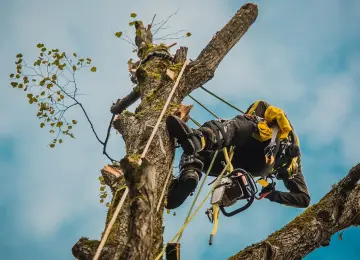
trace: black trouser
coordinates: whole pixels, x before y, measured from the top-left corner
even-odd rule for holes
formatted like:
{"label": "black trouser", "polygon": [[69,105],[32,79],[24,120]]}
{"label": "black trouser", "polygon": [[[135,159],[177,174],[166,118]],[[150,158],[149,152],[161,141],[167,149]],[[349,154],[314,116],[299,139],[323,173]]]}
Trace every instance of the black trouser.
{"label": "black trouser", "polygon": [[[256,125],[251,121],[242,116],[238,116],[233,119],[220,122],[226,129],[222,131],[222,140],[219,140],[219,136],[215,139],[207,138],[207,142],[212,142],[209,149],[200,152],[194,156],[204,164],[202,172],[206,173],[214,156],[215,150],[219,149],[216,159],[209,175],[215,177],[220,174],[224,167],[222,162],[225,162],[223,151],[219,150],[225,147],[236,146],[232,162],[234,168],[241,168],[249,172],[254,176],[261,176],[267,173],[272,168],[265,164],[264,148],[268,145],[270,141],[260,142],[252,136],[257,129]],[[289,192],[272,191],[266,198],[272,201],[294,207],[308,207],[310,200],[309,193],[302,172],[301,160],[299,159],[298,172],[293,179],[284,178],[283,181],[285,186]],[[207,122],[202,127],[210,127],[212,131],[219,131],[215,125]],[[201,166],[191,165],[183,168],[189,167],[196,168],[200,172]]]}

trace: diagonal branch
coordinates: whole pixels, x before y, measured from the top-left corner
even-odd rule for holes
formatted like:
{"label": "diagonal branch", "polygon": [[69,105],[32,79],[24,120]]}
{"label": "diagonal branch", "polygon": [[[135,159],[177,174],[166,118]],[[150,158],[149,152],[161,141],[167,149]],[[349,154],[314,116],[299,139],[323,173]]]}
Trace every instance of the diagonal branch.
{"label": "diagonal branch", "polygon": [[332,190],[321,199],[317,204],[313,205],[280,230],[275,232],[263,241],[246,248],[230,258],[230,260],[251,259],[276,259],[283,260],[301,259],[316,249],[321,246],[328,246],[332,235],[351,226],[356,226],[360,225],[360,185],[357,184],[360,178],[360,164],[352,168],[347,176],[336,185],[334,186]]}
{"label": "diagonal branch", "polygon": [[219,31],[215,35],[212,39],[196,59],[195,61],[190,64],[190,68],[186,76],[187,80],[187,93],[203,85],[213,77],[216,69],[223,59],[232,48],[242,37],[248,30],[255,21],[258,15],[258,8],[256,4],[248,3],[243,5],[226,25]]}

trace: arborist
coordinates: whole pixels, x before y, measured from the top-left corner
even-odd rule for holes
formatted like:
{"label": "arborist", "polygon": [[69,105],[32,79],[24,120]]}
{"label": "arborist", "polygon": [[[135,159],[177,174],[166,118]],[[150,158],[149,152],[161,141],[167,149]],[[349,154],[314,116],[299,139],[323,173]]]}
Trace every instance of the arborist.
{"label": "arborist", "polygon": [[[260,193],[260,198],[265,198],[284,205],[302,208],[309,207],[310,197],[302,172],[300,147],[298,139],[291,124],[283,110],[259,99],[248,107],[245,113],[230,120],[219,119],[206,122],[199,129],[191,129],[186,123],[176,116],[172,115],[165,120],[170,136],[174,137],[183,150],[179,166],[180,172],[179,177],[172,180],[167,197],[166,209],[173,209],[179,207],[196,188],[203,172],[207,171],[214,153],[219,151],[209,176],[217,177],[224,167],[223,163],[225,159],[221,148],[235,146],[232,163],[234,168],[242,168],[255,177],[263,177],[269,174],[284,182],[288,192],[279,191],[275,189],[275,182],[263,188]],[[278,128],[276,139],[272,141],[273,126]]]}

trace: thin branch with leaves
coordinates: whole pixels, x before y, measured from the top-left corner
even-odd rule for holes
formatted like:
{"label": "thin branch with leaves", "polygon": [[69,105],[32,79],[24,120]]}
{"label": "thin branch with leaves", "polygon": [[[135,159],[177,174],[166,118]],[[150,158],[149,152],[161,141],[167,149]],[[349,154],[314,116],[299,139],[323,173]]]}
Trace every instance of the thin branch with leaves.
{"label": "thin branch with leaves", "polygon": [[97,140],[104,147],[103,153],[110,161],[115,162],[106,152],[106,145],[109,138],[111,126],[114,116],[113,116],[104,142],[99,137],[92,122],[83,105],[77,98],[79,94],[76,79],[76,72],[89,67],[91,72],[96,72],[97,68],[91,65],[91,59],[79,57],[76,53],[69,55],[59,51],[59,49],[47,49],[44,44],[40,43],[36,45],[40,51],[39,55],[32,66],[25,62],[21,53],[16,55],[16,73],[10,74],[11,83],[9,84],[14,88],[22,89],[27,93],[26,96],[30,104],[37,104],[38,108],[36,116],[41,120],[40,127],[43,128],[46,126],[50,129],[49,132],[53,137],[52,141],[49,145],[52,149],[58,144],[63,143],[63,138],[67,136],[74,139],[73,128],[77,123],[77,120],[68,120],[65,113],[72,107],[79,106],[84,114]]}

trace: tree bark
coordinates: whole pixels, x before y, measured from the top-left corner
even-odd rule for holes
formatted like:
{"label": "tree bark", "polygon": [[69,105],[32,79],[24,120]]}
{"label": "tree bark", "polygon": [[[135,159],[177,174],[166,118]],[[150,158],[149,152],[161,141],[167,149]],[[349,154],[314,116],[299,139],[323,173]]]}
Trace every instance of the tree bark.
{"label": "tree bark", "polygon": [[269,260],[273,259],[280,260],[296,260],[301,259],[313,251],[321,246],[329,246],[332,235],[351,226],[358,226],[360,223],[360,185],[357,184],[360,178],[360,163],[350,170],[347,176],[336,185],[316,204],[310,207],[292,221],[282,228],[271,235],[263,241],[248,247],[228,259],[230,260],[239,260],[264,259]]}
{"label": "tree bark", "polygon": [[[122,136],[125,142],[126,156],[121,162],[121,170],[126,179],[120,178],[119,182],[126,183],[130,192],[111,232],[100,259],[153,259],[163,248],[163,216],[164,202],[158,213],[154,210],[158,201],[174,156],[175,146],[162,122],[145,158],[146,163],[140,167],[136,165],[169,94],[187,56],[187,47],[179,48],[173,58],[169,52],[169,47],[163,44],[153,45],[151,32],[143,26],[142,21],[135,24],[136,30],[136,37],[135,41],[138,48],[139,61],[129,66],[132,70],[132,80],[138,84],[133,92],[124,99],[117,102],[115,113],[121,112],[114,122],[114,126]],[[164,118],[168,115],[181,111],[181,103],[187,94],[204,84],[212,78],[219,63],[250,27],[257,17],[257,6],[251,3],[243,5],[240,9],[224,28],[217,33],[195,61],[190,63],[185,71]],[[92,259],[99,243],[82,237],[73,247],[73,255],[78,259]],[[110,220],[123,192],[118,190],[114,194],[109,210],[105,227]],[[141,102],[133,114],[124,110],[128,105],[133,103],[140,96]]]}

